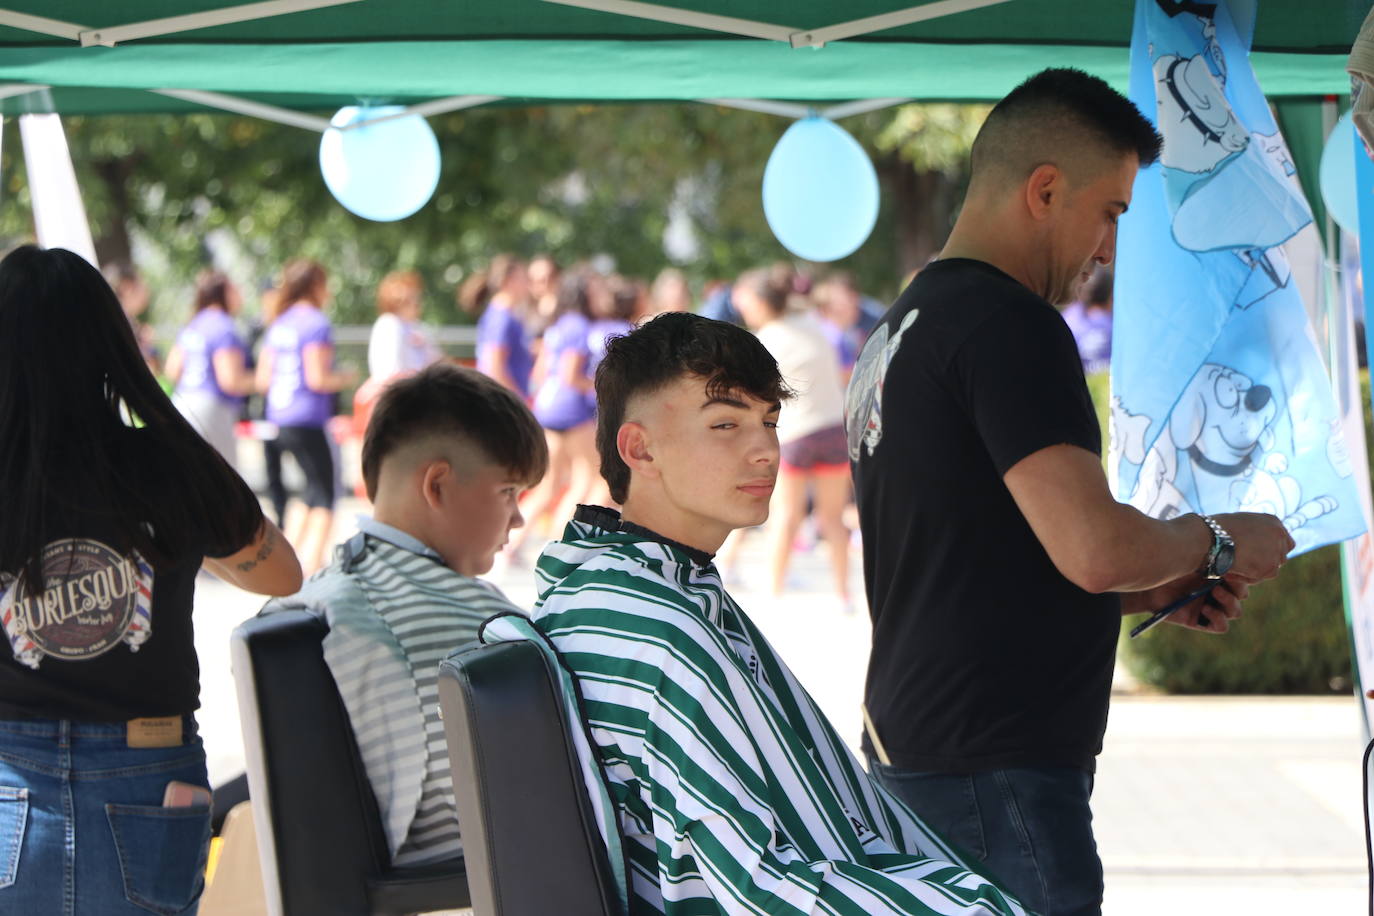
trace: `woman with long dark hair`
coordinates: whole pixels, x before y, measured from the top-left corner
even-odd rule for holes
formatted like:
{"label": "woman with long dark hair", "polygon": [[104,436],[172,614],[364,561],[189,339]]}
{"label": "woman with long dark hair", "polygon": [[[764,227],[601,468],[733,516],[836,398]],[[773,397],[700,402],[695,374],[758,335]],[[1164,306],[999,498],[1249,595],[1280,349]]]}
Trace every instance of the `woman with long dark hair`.
{"label": "woman with long dark hair", "polygon": [[165,374],[176,385],[172,401],[193,426],[233,466],[237,465],[235,429],[245,396],[253,392],[254,379],[247,367],[247,350],[233,320],[241,304],[240,292],[225,274],[211,271],[198,279],[194,303],[195,313],[170,350],[165,366]]}
{"label": "woman with long dark hair", "polygon": [[[306,479],[302,497],[308,508],[301,521],[287,527],[288,537],[298,552],[307,575],[320,567],[332,528],[336,481],[334,457],[326,436],[326,426],[333,413],[333,395],[353,382],[357,375],[334,368],[333,330],[323,311],[329,297],[325,270],[314,261],[300,260],[286,265],[279,295],[283,310],[268,328],[256,371],[258,390],[266,392],[266,420],[277,427],[277,438],[267,447],[278,454],[267,459],[279,461],[281,452],[292,454]],[[279,477],[269,492],[279,524],[285,525],[287,493]]]}
{"label": "woman with long dark hair", "polygon": [[176,410],[147,367],[116,297],[97,271],[72,252],[23,246],[0,261],[0,482],[6,497],[0,530],[0,619],[6,637],[0,645],[0,912],[58,914],[193,913],[201,890],[210,826],[205,757],[194,719],[199,689],[191,616],[195,577],[202,564],[228,582],[258,593],[281,595],[297,591],[302,578],[296,558],[244,482]]}

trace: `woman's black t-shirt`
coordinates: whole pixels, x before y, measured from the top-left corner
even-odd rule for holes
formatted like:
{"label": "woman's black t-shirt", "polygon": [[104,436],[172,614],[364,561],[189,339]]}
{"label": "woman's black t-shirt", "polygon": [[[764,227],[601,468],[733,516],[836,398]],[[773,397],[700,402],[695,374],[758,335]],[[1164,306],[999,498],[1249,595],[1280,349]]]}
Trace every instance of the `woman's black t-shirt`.
{"label": "woman's black t-shirt", "polygon": [[[156,567],[131,548],[120,549],[122,526],[99,508],[98,497],[80,493],[79,482],[53,510],[52,533],[43,552],[44,588],[40,594],[30,593],[11,570],[0,572],[0,620],[4,637],[0,650],[0,718],[53,718],[93,721],[111,721],[187,714],[198,708],[199,672],[193,638],[192,611],[195,580],[204,556],[225,556],[239,550],[252,534],[237,544],[211,543],[211,536],[166,551],[173,556]],[[156,499],[178,499],[174,481],[145,431],[129,430],[124,457],[130,472],[124,478]]]}

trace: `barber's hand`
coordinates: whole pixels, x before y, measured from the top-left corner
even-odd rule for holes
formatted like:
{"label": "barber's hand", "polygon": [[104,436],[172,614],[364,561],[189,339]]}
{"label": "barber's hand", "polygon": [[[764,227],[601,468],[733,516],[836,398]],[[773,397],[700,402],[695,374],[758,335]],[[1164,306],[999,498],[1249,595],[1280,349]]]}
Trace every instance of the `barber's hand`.
{"label": "barber's hand", "polygon": [[[1218,582],[1211,592],[1172,613],[1164,622],[1218,635],[1227,631],[1231,620],[1239,618],[1242,613],[1242,602],[1248,595],[1249,587],[1246,582],[1227,576]],[[1208,583],[1204,575],[1194,574],[1149,590],[1141,596],[1140,609],[1153,611],[1203,587]]]}
{"label": "barber's hand", "polygon": [[1228,532],[1235,544],[1235,561],[1227,578],[1253,583],[1273,578],[1296,545],[1278,518],[1268,514],[1244,512],[1218,515],[1214,519]]}
{"label": "barber's hand", "polygon": [[[1217,634],[1228,632],[1230,621],[1240,618],[1242,612],[1242,601],[1248,596],[1249,586],[1246,582],[1224,577],[1209,594],[1186,606],[1168,617],[1165,622],[1191,629]],[[1200,576],[1188,585],[1189,590],[1197,590],[1205,585],[1205,577]]]}

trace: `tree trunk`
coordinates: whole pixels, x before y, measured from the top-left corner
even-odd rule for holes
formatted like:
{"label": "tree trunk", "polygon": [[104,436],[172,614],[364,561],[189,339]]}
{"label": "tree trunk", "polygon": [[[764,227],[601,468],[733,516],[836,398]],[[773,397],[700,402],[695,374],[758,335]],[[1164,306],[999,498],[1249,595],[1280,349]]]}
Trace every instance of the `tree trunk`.
{"label": "tree trunk", "polygon": [[898,267],[903,277],[921,269],[943,246],[948,236],[955,205],[956,183],[940,171],[918,171],[895,155],[888,155],[876,165],[893,203]]}
{"label": "tree trunk", "polygon": [[101,265],[119,261],[132,264],[131,244],[128,227],[133,215],[128,189],[128,182],[136,167],[132,157],[96,160],[90,164],[104,186],[109,211],[108,218],[102,222],[101,233],[93,240],[97,257]]}

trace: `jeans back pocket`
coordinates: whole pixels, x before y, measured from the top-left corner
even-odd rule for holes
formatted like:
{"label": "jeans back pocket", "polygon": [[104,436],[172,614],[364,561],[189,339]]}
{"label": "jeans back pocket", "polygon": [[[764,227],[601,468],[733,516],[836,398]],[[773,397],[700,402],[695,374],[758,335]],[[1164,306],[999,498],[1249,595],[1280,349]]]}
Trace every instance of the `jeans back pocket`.
{"label": "jeans back pocket", "polygon": [[184,912],[197,901],[204,888],[204,868],[208,852],[211,831],[209,806],[171,807],[107,804],[105,808],[114,838],[127,900],[152,912],[168,916]]}
{"label": "jeans back pocket", "polygon": [[0,889],[14,884],[27,821],[28,805],[28,788],[0,786]]}

